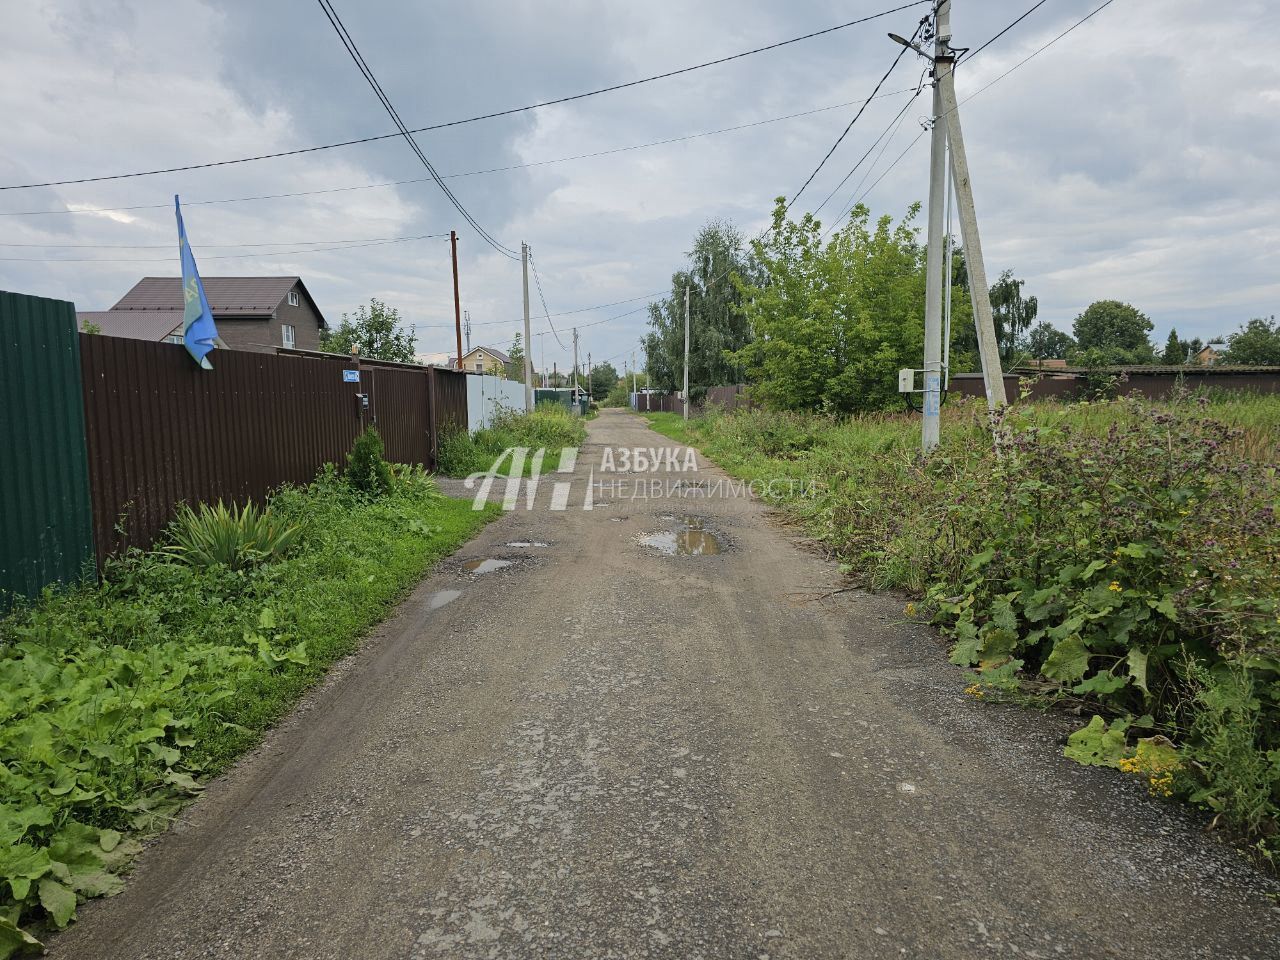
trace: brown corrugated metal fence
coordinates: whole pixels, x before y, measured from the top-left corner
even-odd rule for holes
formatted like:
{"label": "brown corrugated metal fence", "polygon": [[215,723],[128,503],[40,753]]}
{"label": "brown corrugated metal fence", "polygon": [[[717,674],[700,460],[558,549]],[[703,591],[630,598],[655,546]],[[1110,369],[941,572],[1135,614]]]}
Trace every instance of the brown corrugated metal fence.
{"label": "brown corrugated metal fence", "polygon": [[[465,374],[444,370],[362,362],[360,383],[344,382],[342,371],[353,367],[345,358],[215,351],[212,371],[199,370],[182,346],[92,335],[81,335],[85,414],[98,562],[127,546],[148,546],[169,521],[178,503],[259,501],[282,483],[308,483],[326,462],[342,463],[365,423],[377,426],[390,461],[434,466],[435,415],[455,423],[461,395],[461,422],[465,427]],[[367,411],[358,402],[361,391],[370,398]]]}

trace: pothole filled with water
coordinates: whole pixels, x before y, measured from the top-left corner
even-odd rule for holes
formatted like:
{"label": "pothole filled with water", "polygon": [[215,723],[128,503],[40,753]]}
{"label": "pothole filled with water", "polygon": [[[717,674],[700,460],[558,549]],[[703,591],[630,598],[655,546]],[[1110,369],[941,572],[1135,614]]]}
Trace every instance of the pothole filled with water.
{"label": "pothole filled with water", "polygon": [[536,541],[512,541],[504,544],[505,547],[519,549],[542,548],[551,546],[548,542]]}
{"label": "pothole filled with water", "polygon": [[436,592],[429,598],[428,605],[428,609],[433,611],[439,609],[452,602],[461,596],[461,591],[457,590],[448,589]]}
{"label": "pothole filled with water", "polygon": [[[716,555],[722,552],[723,545],[716,535],[705,529],[701,517],[685,517],[679,524],[678,529],[659,531],[639,536],[637,542],[666,556],[699,556]],[[662,517],[668,520],[675,521],[676,517]]]}
{"label": "pothole filled with water", "polygon": [[480,575],[489,573],[513,565],[516,561],[487,558],[468,561],[462,565],[462,569],[466,572]]}

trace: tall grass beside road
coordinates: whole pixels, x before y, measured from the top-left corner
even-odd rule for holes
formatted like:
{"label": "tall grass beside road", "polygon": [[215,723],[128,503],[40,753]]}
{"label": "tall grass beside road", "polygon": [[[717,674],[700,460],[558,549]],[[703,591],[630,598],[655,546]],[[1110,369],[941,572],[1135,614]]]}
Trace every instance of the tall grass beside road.
{"label": "tall grass beside road", "polygon": [[[438,468],[443,475],[462,477],[491,470],[506,450],[518,447],[547,450],[542,470],[551,471],[557,468],[562,449],[580,446],[587,436],[582,417],[575,416],[564,406],[554,403],[542,403],[531,413],[503,412],[496,416],[490,425],[472,433],[460,430],[441,438]],[[497,469],[500,474],[506,475],[510,469],[510,458]],[[530,473],[531,460],[527,457],[522,468],[525,475]]]}
{"label": "tall grass beside road", "polygon": [[919,421],[904,413],[846,419],[755,411],[704,418],[689,426],[651,415],[655,429],[698,447],[740,478],[817,480],[818,495],[790,498],[781,483],[779,505],[807,525],[851,574],[872,588],[902,590],[914,596],[953,641],[952,661],[975,671],[969,693],[980,698],[1051,700],[1081,711],[1091,720],[1067,744],[1068,757],[1138,775],[1154,795],[1182,797],[1212,812],[1216,824],[1263,860],[1273,861],[1280,852],[1280,490],[1276,453],[1280,430],[1280,397],[1183,398],[1165,403],[1124,400],[1091,404],[1014,406],[999,425],[1002,453],[994,451],[984,410],[961,403],[945,408],[942,446],[927,460],[918,453]]}

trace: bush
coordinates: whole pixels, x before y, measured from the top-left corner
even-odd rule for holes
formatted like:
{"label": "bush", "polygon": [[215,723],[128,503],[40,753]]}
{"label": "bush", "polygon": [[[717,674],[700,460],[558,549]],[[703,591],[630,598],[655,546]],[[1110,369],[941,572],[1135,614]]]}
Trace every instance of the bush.
{"label": "bush", "polygon": [[383,496],[390,492],[392,485],[392,476],[390,467],[384,459],[384,445],[377,430],[370,425],[356,440],[347,458],[348,462],[346,473],[347,482],[355,491],[374,498]]}
{"label": "bush", "polygon": [[229,509],[220,499],[214,507],[202,503],[196,511],[183,503],[169,529],[171,544],[163,549],[170,556],[192,566],[206,568],[220,564],[232,570],[238,570],[284,555],[296,542],[299,530],[297,526],[287,526],[277,521],[269,508],[260,509],[250,502],[238,510],[233,506]]}
{"label": "bush", "polygon": [[438,470],[448,476],[461,477],[490,470],[506,450],[513,448],[546,449],[548,457],[543,469],[554,469],[561,449],[580,446],[587,434],[580,417],[576,417],[565,407],[556,403],[542,403],[530,414],[507,411],[500,412],[488,426],[470,434],[460,431],[442,437],[438,454]]}
{"label": "bush", "polygon": [[995,453],[985,409],[953,402],[944,411],[943,445],[927,460],[919,454],[919,421],[886,414],[841,420],[815,415],[739,413],[695,422],[686,432],[726,469],[740,477],[822,478],[819,495],[785,501],[844,565],[870,586],[927,594],[938,622],[954,639],[953,660],[978,671],[973,693],[1064,702],[1097,715],[1068,748],[1070,755],[1146,776],[1154,793],[1175,792],[1214,811],[1219,822],[1264,851],[1280,851],[1280,483],[1276,465],[1280,398],[1234,397],[1215,403],[1195,397],[1155,405],[1141,400],[1015,407],[1000,426],[1001,452]]}

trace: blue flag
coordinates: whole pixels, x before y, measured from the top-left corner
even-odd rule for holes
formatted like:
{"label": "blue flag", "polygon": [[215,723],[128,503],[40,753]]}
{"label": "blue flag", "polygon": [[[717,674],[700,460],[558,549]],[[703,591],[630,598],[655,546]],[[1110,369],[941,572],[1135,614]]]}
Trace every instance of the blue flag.
{"label": "blue flag", "polygon": [[185,231],[178,195],[174,195],[179,239],[184,305],[183,335],[186,349],[204,370],[213,369],[206,355],[214,349],[218,336],[214,320]]}

